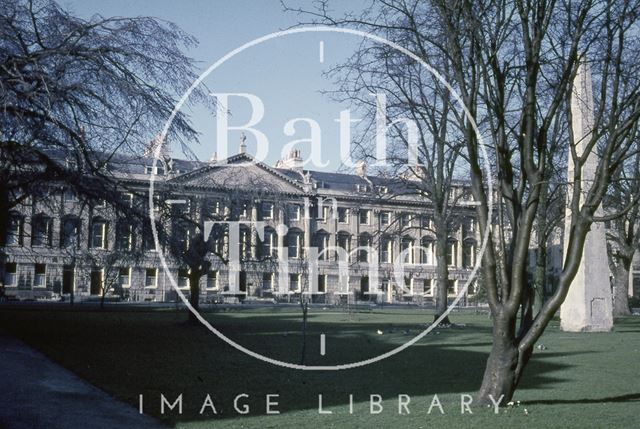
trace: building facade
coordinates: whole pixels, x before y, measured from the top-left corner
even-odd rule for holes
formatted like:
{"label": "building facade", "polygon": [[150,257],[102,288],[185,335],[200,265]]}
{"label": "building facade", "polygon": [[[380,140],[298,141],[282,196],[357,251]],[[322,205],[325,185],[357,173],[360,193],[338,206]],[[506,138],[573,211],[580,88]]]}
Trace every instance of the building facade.
{"label": "building facade", "polygon": [[[200,279],[199,288],[201,301],[219,301],[227,298],[288,300],[303,293],[311,295],[315,302],[337,303],[349,296],[379,302],[430,302],[435,295],[436,279],[435,237],[429,199],[408,191],[406,182],[367,175],[365,165],[359,165],[354,175],[303,170],[299,153],[293,152],[274,167],[256,161],[243,151],[223,161],[200,162],[169,159],[159,162],[149,157],[136,159],[120,158],[109,166],[122,184],[121,200],[126,206],[158,201],[151,214],[168,201],[184,217],[193,218],[197,224],[238,222],[239,230],[236,237],[228,231],[215,242],[209,255],[210,268]],[[3,276],[6,295],[22,299],[69,299],[80,300],[102,297],[135,301],[174,301],[178,297],[170,277],[185,295],[190,294],[188,265],[156,243],[148,228],[133,225],[108,203],[78,198],[70,188],[52,184],[40,194],[29,196],[13,211],[3,255]],[[478,236],[472,200],[460,198],[456,206],[457,220],[449,235],[446,258],[449,267],[448,292],[451,297],[456,296],[468,280],[475,262]],[[154,178],[156,192],[150,201],[148,196],[150,175]],[[468,288],[468,296],[474,296],[476,285],[473,281]],[[458,184],[451,191],[464,193],[464,185]],[[163,255],[167,263],[168,271],[160,264]],[[186,253],[190,244],[187,237],[184,244]],[[237,265],[230,260],[238,254]]]}

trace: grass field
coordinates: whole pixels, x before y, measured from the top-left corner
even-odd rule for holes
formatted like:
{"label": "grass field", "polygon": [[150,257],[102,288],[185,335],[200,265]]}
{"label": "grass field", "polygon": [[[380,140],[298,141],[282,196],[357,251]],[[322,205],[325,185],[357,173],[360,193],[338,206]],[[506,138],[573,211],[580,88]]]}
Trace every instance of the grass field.
{"label": "grass field", "polygon": [[[490,344],[490,323],[486,314],[454,313],[451,320],[464,326],[437,330],[406,350],[385,360],[364,367],[341,371],[299,371],[272,366],[239,352],[203,328],[185,324],[186,314],[170,310],[143,311],[62,309],[38,310],[0,308],[0,329],[17,336],[97,386],[137,407],[139,394],[144,394],[145,411],[173,426],[184,427],[298,428],[303,426],[330,427],[405,427],[409,428],[460,427],[514,428],[523,426],[552,428],[637,427],[640,419],[640,317],[617,320],[615,332],[604,334],[577,334],[561,332],[553,321],[540,341],[547,349],[536,351],[515,398],[521,405],[503,409],[497,416],[489,409],[473,408],[473,415],[460,415],[460,394],[472,394],[479,386]],[[310,314],[307,365],[345,363],[375,356],[397,347],[422,330],[433,315],[420,309],[374,311],[369,313],[346,314],[317,309]],[[211,312],[205,316],[226,335],[254,351],[289,362],[298,362],[300,350],[299,315],[295,310],[262,310]],[[168,411],[160,416],[160,393],[171,400],[183,393],[183,415]],[[278,394],[278,415],[265,415],[266,394]],[[249,394],[238,402],[250,406],[250,414],[240,416],[233,408],[233,399],[241,393]],[[380,414],[370,414],[370,394],[381,394],[383,410]],[[398,415],[399,394],[410,395],[409,414]],[[208,393],[212,397],[217,416],[208,408],[203,415],[198,414]],[[326,356],[319,355],[320,333],[326,334]],[[445,412],[444,416],[436,406],[427,414],[436,393]],[[323,409],[334,414],[318,414],[318,393],[323,395]],[[353,414],[349,414],[349,394],[353,395]]]}

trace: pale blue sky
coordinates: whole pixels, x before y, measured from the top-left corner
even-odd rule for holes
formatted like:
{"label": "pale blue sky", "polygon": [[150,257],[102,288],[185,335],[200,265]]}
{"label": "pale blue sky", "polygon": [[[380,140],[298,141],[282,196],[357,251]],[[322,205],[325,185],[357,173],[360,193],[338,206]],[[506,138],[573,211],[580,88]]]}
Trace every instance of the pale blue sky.
{"label": "pale blue sky", "polygon": [[[270,143],[267,161],[272,164],[279,158],[282,147],[288,142],[309,136],[308,126],[300,125],[293,137],[285,136],[282,128],[288,120],[297,117],[311,117],[321,125],[323,160],[331,162],[328,167],[308,166],[313,169],[335,170],[340,165],[338,141],[338,124],[334,121],[345,107],[333,102],[318,91],[331,88],[331,83],[321,75],[324,70],[350,55],[360,39],[350,35],[324,33],[292,35],[269,41],[243,52],[212,73],[205,81],[211,90],[217,92],[243,92],[257,94],[265,103],[265,116],[257,127],[267,135]],[[297,23],[298,17],[292,13],[285,13],[278,0],[244,0],[234,1],[212,0],[173,1],[165,0],[144,1],[118,0],[86,1],[78,0],[60,0],[62,5],[80,16],[88,17],[96,13],[106,16],[153,16],[174,22],[199,40],[199,46],[188,53],[199,62],[201,72],[228,52],[254,39],[276,31],[288,28]],[[193,144],[193,150],[200,159],[208,159],[215,150],[215,117],[203,109],[197,109],[191,113],[196,129],[202,133],[200,145]],[[249,103],[231,100],[229,108],[232,112],[231,125],[245,123],[249,118]],[[363,1],[336,2],[342,8],[353,10],[362,7]],[[240,132],[231,132],[230,137],[230,153],[235,153]],[[252,135],[247,133],[247,141],[250,153],[255,153],[255,143]],[[311,2],[290,0],[289,4],[309,7]],[[324,63],[320,62],[319,46],[321,39],[324,43]],[[310,152],[308,148],[303,148],[303,154]]]}

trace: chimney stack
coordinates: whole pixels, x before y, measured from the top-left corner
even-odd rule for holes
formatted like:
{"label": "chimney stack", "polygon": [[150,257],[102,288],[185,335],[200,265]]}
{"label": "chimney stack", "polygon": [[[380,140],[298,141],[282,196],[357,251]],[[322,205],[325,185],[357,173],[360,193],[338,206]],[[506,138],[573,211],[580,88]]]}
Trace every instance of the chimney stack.
{"label": "chimney stack", "polygon": [[276,163],[276,168],[283,168],[297,171],[302,173],[303,169],[303,160],[301,156],[301,153],[299,149],[292,149],[289,154],[284,158]]}

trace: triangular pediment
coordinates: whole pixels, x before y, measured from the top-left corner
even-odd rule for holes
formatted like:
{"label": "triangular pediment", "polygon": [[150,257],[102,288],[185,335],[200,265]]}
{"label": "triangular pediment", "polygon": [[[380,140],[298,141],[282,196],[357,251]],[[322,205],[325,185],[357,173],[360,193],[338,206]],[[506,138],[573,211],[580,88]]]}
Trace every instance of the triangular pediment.
{"label": "triangular pediment", "polygon": [[303,184],[283,174],[263,163],[257,161],[248,154],[239,154],[225,160],[214,163],[174,178],[172,181],[177,182],[183,185],[222,190],[240,190],[245,189],[253,192],[295,194],[305,194]]}

